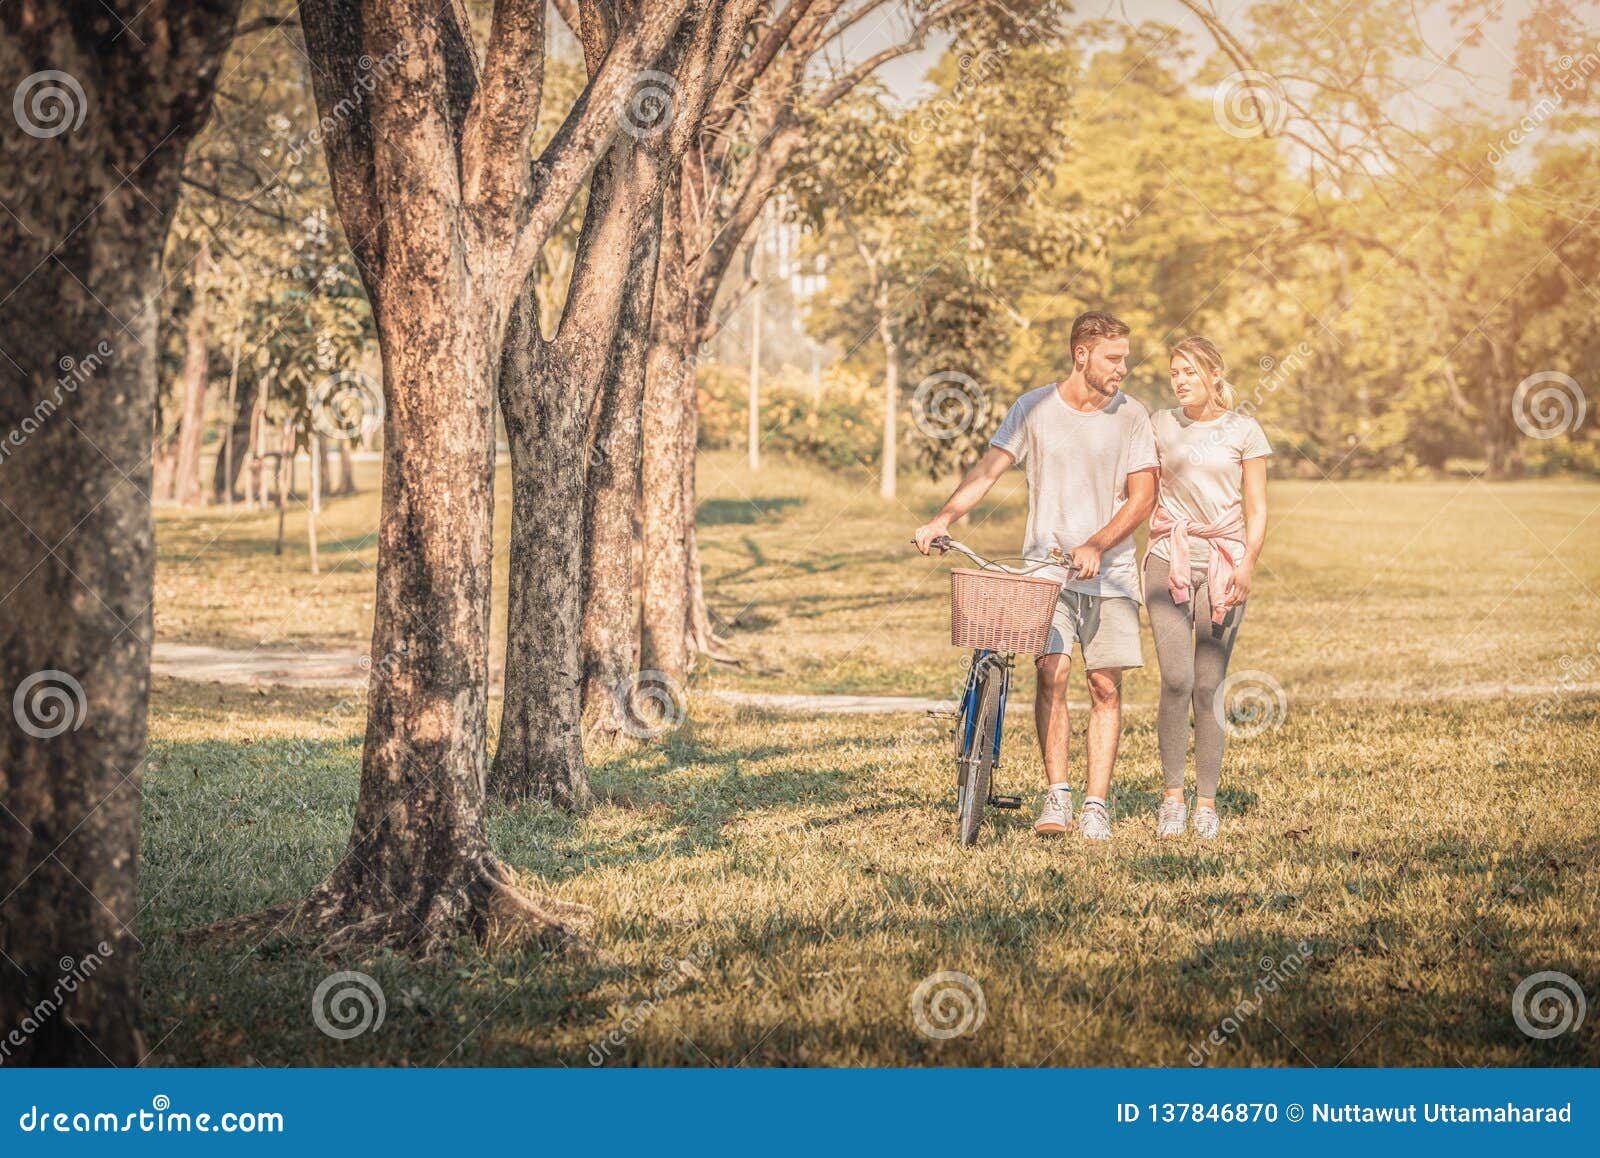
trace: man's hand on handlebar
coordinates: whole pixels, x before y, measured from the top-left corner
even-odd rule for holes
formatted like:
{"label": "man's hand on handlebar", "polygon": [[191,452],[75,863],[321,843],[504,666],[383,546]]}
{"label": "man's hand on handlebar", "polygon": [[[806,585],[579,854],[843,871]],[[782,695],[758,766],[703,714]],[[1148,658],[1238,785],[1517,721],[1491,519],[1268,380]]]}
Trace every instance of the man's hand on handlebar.
{"label": "man's hand on handlebar", "polygon": [[[926,557],[934,547],[935,540],[947,537],[949,532],[948,525],[939,519],[935,519],[918,528],[913,540],[919,551]],[[941,554],[944,548],[940,547]]]}
{"label": "man's hand on handlebar", "polygon": [[1102,553],[1100,549],[1090,544],[1086,543],[1073,549],[1069,555],[1075,570],[1074,578],[1080,580],[1092,579],[1099,574]]}

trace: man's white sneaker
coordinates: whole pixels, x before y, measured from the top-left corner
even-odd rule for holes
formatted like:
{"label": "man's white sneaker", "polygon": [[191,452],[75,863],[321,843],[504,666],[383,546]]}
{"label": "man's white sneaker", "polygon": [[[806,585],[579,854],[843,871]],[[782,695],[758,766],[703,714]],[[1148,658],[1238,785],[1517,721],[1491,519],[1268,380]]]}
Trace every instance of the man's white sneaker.
{"label": "man's white sneaker", "polygon": [[1164,798],[1158,810],[1158,837],[1164,839],[1182,837],[1188,817],[1187,804],[1181,799]]}
{"label": "man's white sneaker", "polygon": [[1090,840],[1105,840],[1111,837],[1111,826],[1105,806],[1097,801],[1090,801],[1084,805],[1079,827],[1083,838]]}
{"label": "man's white sneaker", "polygon": [[1070,791],[1052,789],[1047,792],[1044,806],[1034,826],[1037,834],[1050,836],[1063,834],[1073,827],[1072,799]]}

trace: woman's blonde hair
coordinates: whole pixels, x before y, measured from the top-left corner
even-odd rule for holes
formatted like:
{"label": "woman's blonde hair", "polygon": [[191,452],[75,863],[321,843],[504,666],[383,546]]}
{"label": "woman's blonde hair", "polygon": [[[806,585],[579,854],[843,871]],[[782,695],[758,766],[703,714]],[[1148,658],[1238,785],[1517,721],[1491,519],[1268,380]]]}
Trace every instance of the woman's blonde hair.
{"label": "woman's blonde hair", "polygon": [[1195,335],[1181,339],[1171,350],[1170,357],[1185,357],[1207,380],[1210,394],[1214,402],[1223,409],[1232,410],[1234,403],[1234,392],[1226,377],[1226,364],[1219,350],[1209,339]]}

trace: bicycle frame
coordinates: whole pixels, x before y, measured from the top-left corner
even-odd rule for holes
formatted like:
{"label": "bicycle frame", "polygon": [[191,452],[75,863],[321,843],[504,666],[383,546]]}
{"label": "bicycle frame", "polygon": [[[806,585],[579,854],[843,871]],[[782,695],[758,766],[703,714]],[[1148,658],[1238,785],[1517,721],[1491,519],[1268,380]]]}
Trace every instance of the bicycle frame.
{"label": "bicycle frame", "polygon": [[[957,801],[962,820],[962,844],[970,844],[976,837],[976,814],[969,813],[965,797],[983,784],[986,800],[976,803],[979,810],[985,805],[1012,809],[1021,807],[1021,797],[996,794],[993,790],[992,773],[1000,768],[1004,722],[1015,655],[980,648],[974,650],[963,692],[955,715],[959,734]],[[1072,561],[1053,548],[1048,559],[1017,558],[1022,567],[1007,566],[1008,560],[988,560],[949,536],[941,536],[930,545],[943,553],[953,549],[964,554],[982,570],[998,570],[1027,575],[1051,567],[1062,567],[1070,578],[1076,570]],[[993,723],[992,750],[986,753],[974,751],[979,723],[980,701],[989,680],[999,680]]]}
{"label": "bicycle frame", "polygon": [[1000,686],[999,713],[996,725],[992,757],[998,767],[1006,702],[1008,696],[1011,667],[1011,657],[985,649],[978,649],[973,652],[973,657],[957,717],[963,721],[964,729],[962,740],[963,750],[971,752],[974,730],[976,723],[974,711],[979,690],[979,674],[982,667],[986,664],[999,669]]}

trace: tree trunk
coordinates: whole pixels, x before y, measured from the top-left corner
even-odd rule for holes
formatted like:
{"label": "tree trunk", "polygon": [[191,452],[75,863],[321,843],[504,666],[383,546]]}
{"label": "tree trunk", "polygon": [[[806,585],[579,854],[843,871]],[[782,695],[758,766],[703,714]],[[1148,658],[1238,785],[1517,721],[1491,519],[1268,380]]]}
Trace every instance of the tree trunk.
{"label": "tree trunk", "polygon": [[194,265],[192,301],[185,329],[185,351],[181,376],[184,398],[180,422],[173,498],[182,506],[198,505],[201,500],[200,462],[204,431],[210,348],[209,305],[204,286],[209,273],[210,259],[209,244],[203,242]]}
{"label": "tree trunk", "polygon": [[341,438],[337,442],[337,454],[339,462],[339,485],[332,493],[339,496],[347,496],[357,494],[357,489],[355,481],[353,457],[350,441]]}
{"label": "tree trunk", "polygon": [[899,351],[889,314],[888,293],[885,285],[877,294],[878,330],[885,357],[884,386],[884,401],[885,409],[882,441],[880,495],[888,499],[895,498],[897,487],[897,457],[898,439],[897,430],[900,366]]}
{"label": "tree trunk", "polygon": [[[146,1056],[140,1028],[136,922],[140,803],[148,702],[154,555],[149,452],[157,389],[157,301],[168,225],[176,208],[185,149],[205,121],[238,4],[223,0],[139,13],[138,3],[109,0],[102,10],[32,3],[0,5],[0,74],[17,87],[17,106],[38,131],[0,132],[0,252],[7,254],[0,290],[0,429],[27,436],[0,446],[0,588],[7,592],[0,628],[0,682],[8,701],[0,717],[0,795],[8,814],[0,832],[0,1022],[10,1033],[6,1062],[23,1065],[137,1065]],[[117,36],[117,17],[138,24],[140,37]],[[46,64],[73,79],[72,87],[37,71]]]}
{"label": "tree trunk", "polygon": [[152,481],[150,494],[156,500],[169,502],[174,498],[176,482],[177,450],[181,431],[175,429],[169,433],[158,433],[151,454]]}
{"label": "tree trunk", "polygon": [[230,504],[250,454],[252,422],[255,402],[254,390],[238,390],[236,383],[230,382],[232,420],[220,446],[214,469],[212,487],[214,502]]}
{"label": "tree trunk", "polygon": [[270,370],[258,376],[249,422],[249,465],[246,474],[246,503],[253,510],[265,505],[266,483],[263,467],[265,455],[266,419],[266,400]]}
{"label": "tree trunk", "polygon": [[583,519],[588,395],[582,383],[601,369],[590,361],[605,357],[593,345],[567,359],[556,374],[539,333],[535,274],[514,311],[500,363],[500,399],[511,457],[512,504],[505,683],[499,740],[489,783],[490,792],[504,800],[543,799],[570,811],[585,811],[592,803],[581,742],[580,641],[582,614]]}
{"label": "tree trunk", "polygon": [[753,475],[760,470],[760,384],[763,319],[763,290],[762,233],[759,228],[751,244],[749,270],[753,285],[752,291],[750,350],[747,419],[747,442],[748,468]]}
{"label": "tree trunk", "polygon": [[[686,681],[690,659],[688,558],[685,474],[691,398],[694,387],[694,348],[692,290],[675,214],[665,214],[646,377],[642,435],[642,536],[646,564],[643,578],[640,671],[680,692]],[[669,206],[677,200],[675,189],[667,198]]]}
{"label": "tree trunk", "polygon": [[[558,218],[617,134],[619,108],[638,72],[658,55],[683,16],[684,5],[659,4],[632,13],[570,117],[530,170],[528,158],[543,75],[544,5],[496,5],[482,88],[464,7],[380,3],[375,0],[300,0],[318,110],[340,126],[323,138],[336,204],[372,306],[383,360],[385,400],[382,491],[371,674],[360,790],[348,853],[308,898],[212,927],[220,935],[256,933],[262,926],[318,935],[325,948],[386,946],[424,957],[442,954],[466,932],[497,944],[564,945],[590,917],[585,907],[540,901],[522,890],[490,851],[484,823],[496,380],[511,313]],[[366,80],[371,60],[394,52],[405,57],[350,110],[349,94]]]}
{"label": "tree trunk", "polygon": [[603,384],[591,429],[589,479],[586,490],[584,536],[586,585],[582,639],[584,719],[589,731],[615,737],[629,722],[618,701],[634,669],[638,637],[638,614],[635,585],[635,520],[639,502],[642,413],[650,328],[656,282],[661,204],[657,198],[650,227],[629,271],[608,377]]}
{"label": "tree trunk", "polygon": [[326,448],[322,435],[313,432],[310,436],[312,445],[309,449],[310,473],[307,526],[310,574],[315,575],[320,573],[319,558],[318,521],[321,510],[322,481],[326,470]]}

